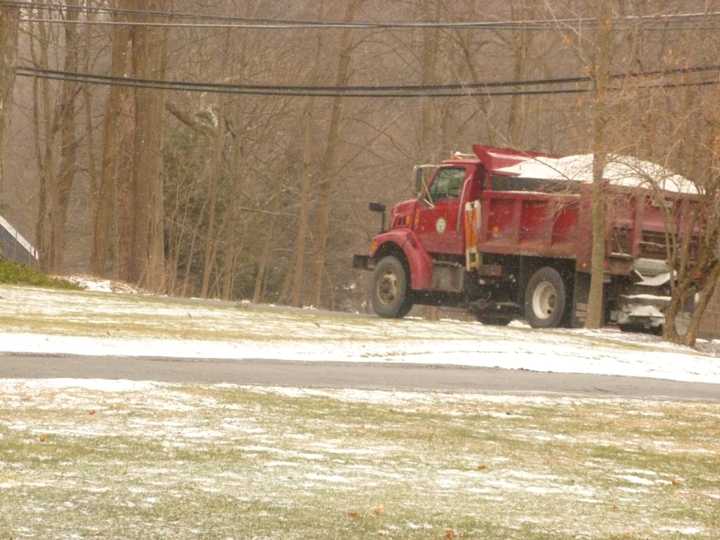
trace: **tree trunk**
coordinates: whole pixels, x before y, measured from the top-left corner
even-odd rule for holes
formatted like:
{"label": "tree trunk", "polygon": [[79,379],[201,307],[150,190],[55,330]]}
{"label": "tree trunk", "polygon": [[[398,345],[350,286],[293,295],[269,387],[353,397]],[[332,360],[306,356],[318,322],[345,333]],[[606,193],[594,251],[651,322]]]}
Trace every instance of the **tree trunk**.
{"label": "tree trunk", "polygon": [[206,165],[206,176],[208,188],[208,221],[206,237],[202,280],[200,296],[204,298],[208,296],[210,280],[214,266],[214,256],[216,252],[215,246],[218,241],[216,237],[217,210],[218,188],[218,179],[221,173],[223,152],[225,139],[225,133],[222,125],[219,124],[213,138],[209,141],[211,154],[209,162]]}
{"label": "tree trunk", "polygon": [[[134,148],[134,168],[132,180],[132,196],[134,215],[132,222],[132,239],[130,265],[130,280],[154,291],[162,291],[165,285],[164,221],[162,163],[162,149],[164,137],[163,115],[165,108],[165,93],[150,89],[135,89],[136,125]],[[165,79],[167,52],[167,29],[135,28],[133,58],[134,76],[144,79]],[[166,11],[171,7],[171,0],[147,0],[142,3],[142,9]]]}
{"label": "tree trunk", "polygon": [[[521,80],[525,79],[526,66],[528,59],[531,38],[528,30],[522,29],[512,33],[513,80]],[[513,95],[511,99],[508,121],[509,144],[514,147],[522,147],[525,123],[524,106],[526,100],[525,96]],[[511,4],[512,21],[532,19],[532,10],[527,7],[525,0],[521,0],[521,6],[517,7],[517,1]]]}
{"label": "tree trunk", "polygon": [[[422,98],[419,138],[420,137],[418,148],[421,162],[435,161],[439,158],[436,132],[438,127],[435,123],[434,115],[435,111],[432,98]],[[425,29],[421,30],[423,38],[422,44],[421,69],[421,84],[426,85],[435,83],[440,34],[438,29]],[[420,18],[426,21],[438,20],[439,10],[438,0],[431,2],[421,2]]]}
{"label": "tree trunk", "polygon": [[[342,98],[333,98],[331,114],[325,151],[321,163],[319,176],[320,180],[317,213],[317,238],[316,253],[314,263],[315,268],[312,298],[314,305],[318,306],[322,305],[323,280],[327,258],[327,246],[329,233],[330,211],[330,199],[334,185],[332,174],[339,142],[339,130],[340,126]],[[338,49],[340,54],[335,82],[337,86],[346,85],[349,79],[349,75],[351,56],[351,29],[346,28],[342,32]],[[347,5],[343,21],[348,22],[352,21],[358,8],[364,0],[351,0]]]}
{"label": "tree trunk", "polygon": [[[95,218],[98,212],[99,204],[98,196],[100,183],[100,179],[98,167],[96,149],[95,128],[93,120],[93,93],[89,85],[83,85],[81,89],[83,97],[83,104],[86,138],[87,141],[86,148],[88,159],[89,193],[89,225],[94,229]],[[82,62],[82,70],[87,73],[90,73],[92,68],[91,63],[92,49],[91,51],[92,36],[92,32],[89,27],[85,32]],[[94,245],[94,235],[91,239],[91,260],[90,258],[91,269],[93,269],[92,249]],[[85,15],[88,19],[92,18],[92,12]]]}
{"label": "tree trunk", "polygon": [[309,97],[303,115],[304,132],[303,141],[303,159],[301,189],[299,198],[298,221],[296,228],[296,237],[294,246],[295,258],[292,273],[292,286],[290,296],[290,304],[299,308],[303,302],[305,283],[305,256],[309,217],[310,195],[312,184],[312,169],[311,159],[312,141],[313,111],[314,99]]}
{"label": "tree trunk", "polygon": [[[240,233],[242,213],[238,208],[238,204],[232,204],[226,212],[225,219],[229,222],[225,229],[225,237],[223,257],[223,269],[222,298],[228,300],[234,297],[234,275],[238,256],[242,251],[247,224]],[[243,161],[243,153],[236,140],[232,152],[232,167],[230,174],[232,179],[231,196],[231,201],[238,201],[243,187],[243,172],[241,172]]]}
{"label": "tree trunk", "polygon": [[717,288],[718,282],[720,279],[720,262],[716,262],[703,288],[700,292],[700,299],[696,306],[691,318],[688,330],[684,337],[683,344],[691,347],[695,346],[703,316]]}
{"label": "tree trunk", "polygon": [[[99,184],[95,196],[96,202],[92,219],[93,223],[93,240],[91,258],[91,269],[94,274],[104,276],[110,271],[109,257],[113,255],[114,277],[129,281],[129,262],[130,208],[128,180],[132,170],[132,137],[135,113],[131,89],[119,86],[112,86],[109,91],[106,103],[103,124],[103,145]],[[112,28],[111,39],[111,74],[115,77],[122,77],[131,71],[131,32],[128,27],[118,26]],[[117,3],[118,7],[132,7],[132,3]]]}
{"label": "tree trunk", "polygon": [[6,131],[9,118],[10,104],[14,85],[17,48],[19,9],[12,7],[0,7],[0,210],[2,210],[4,174],[4,154]]}
{"label": "tree trunk", "polygon": [[[432,98],[422,98],[419,137],[419,144],[420,162],[439,161],[438,126],[436,120],[436,111]],[[423,29],[422,31],[421,81],[423,85],[428,85],[436,82],[438,53],[440,37],[439,29]],[[421,2],[420,15],[421,19],[425,21],[439,20],[440,7],[438,0],[430,2]],[[425,309],[426,317],[430,320],[439,320],[439,309],[434,306],[429,306]]]}
{"label": "tree trunk", "polygon": [[[37,149],[37,163],[40,174],[39,199],[36,227],[36,242],[41,268],[46,271],[50,270],[53,257],[52,250],[54,245],[51,225],[56,205],[55,191],[56,177],[56,156],[54,140],[59,125],[55,120],[51,99],[50,80],[44,79],[33,85],[34,103],[33,118]],[[47,24],[40,22],[35,25],[31,43],[31,52],[34,65],[49,69],[49,58],[50,36]],[[35,52],[35,43],[39,50]]]}
{"label": "tree trunk", "polygon": [[277,218],[276,214],[269,217],[270,225],[264,242],[263,249],[257,271],[252,302],[257,304],[262,302],[264,298],[265,286],[268,266],[270,265],[272,254],[272,243],[275,233]]}
{"label": "tree trunk", "polygon": [[606,135],[607,115],[606,94],[609,75],[612,33],[612,6],[609,1],[600,3],[599,25],[596,36],[595,47],[594,80],[593,133],[593,174],[592,197],[592,248],[591,281],[588,302],[586,328],[598,328],[602,326],[604,317],[604,297],[605,231],[604,171],[607,160]]}
{"label": "tree trunk", "polygon": [[[76,113],[75,103],[78,92],[78,83],[64,82],[59,109],[60,137],[60,160],[58,173],[55,177],[56,183],[53,187],[52,201],[53,211],[50,225],[52,242],[49,266],[51,271],[57,273],[62,271],[64,263],[66,226],[71,193],[77,168]],[[79,44],[77,28],[74,24],[68,24],[64,26],[65,42],[65,49],[64,70],[70,72],[78,72]],[[77,10],[68,9],[65,15],[68,21],[77,20],[78,16]],[[78,0],[68,0],[68,6],[78,6]]]}

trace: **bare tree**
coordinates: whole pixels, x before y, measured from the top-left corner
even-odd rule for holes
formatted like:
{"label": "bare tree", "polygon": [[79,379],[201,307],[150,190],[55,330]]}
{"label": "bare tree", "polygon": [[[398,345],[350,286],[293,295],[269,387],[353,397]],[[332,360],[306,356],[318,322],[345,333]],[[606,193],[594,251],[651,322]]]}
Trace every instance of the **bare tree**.
{"label": "bare tree", "polygon": [[[320,182],[318,195],[317,218],[317,243],[314,264],[315,272],[311,299],[315,305],[322,305],[323,280],[326,269],[327,249],[331,209],[330,198],[335,183],[333,177],[336,156],[340,142],[339,133],[342,110],[342,98],[333,98],[324,153],[320,161],[318,177]],[[346,85],[350,77],[351,54],[353,46],[351,41],[352,33],[350,28],[342,29],[338,48],[339,56],[335,80],[335,84],[339,86]],[[357,11],[365,0],[349,0],[342,21],[349,22],[353,20]]]}
{"label": "bare tree", "polygon": [[603,293],[605,270],[605,218],[604,173],[607,160],[606,131],[608,122],[606,96],[610,71],[611,53],[613,34],[613,9],[611,1],[599,2],[597,11],[598,25],[594,45],[592,68],[593,72],[593,163],[592,208],[592,230],[593,236],[592,245],[591,278],[587,309],[586,328],[598,328],[603,325],[604,313]]}
{"label": "bare tree", "polygon": [[6,127],[9,116],[8,112],[14,84],[17,48],[19,9],[14,7],[0,7],[0,206],[2,202],[2,197],[4,177],[4,156]]}
{"label": "bare tree", "polygon": [[[165,286],[164,209],[162,174],[162,149],[164,138],[165,93],[150,89],[113,87],[107,99],[105,118],[102,178],[98,187],[97,204],[94,221],[93,269],[99,273],[105,273],[111,245],[116,277],[138,283],[152,290],[163,290]],[[149,27],[130,28],[119,26],[112,29],[112,74],[121,77],[129,73],[143,79],[163,79],[167,68],[167,30]],[[171,0],[151,0],[140,5],[134,0],[116,0],[116,6],[124,9],[167,10],[172,6]]]}
{"label": "bare tree", "polygon": [[[107,95],[103,122],[102,157],[99,182],[94,198],[95,204],[93,210],[93,242],[91,258],[91,270],[98,275],[107,275],[112,267],[115,278],[130,279],[129,263],[131,227],[130,208],[131,178],[133,166],[132,142],[136,106],[131,88],[113,85]],[[111,74],[117,78],[132,72],[132,35],[129,27],[119,25],[111,29]],[[116,0],[114,6],[130,8],[134,5],[125,0]]]}
{"label": "bare tree", "polygon": [[[164,140],[164,124],[163,120],[165,93],[146,89],[135,89],[136,111],[136,128],[134,145],[133,204],[134,212],[130,272],[130,280],[141,284],[152,290],[163,290],[165,286],[164,221],[162,170],[162,147]],[[133,71],[140,79],[164,79],[167,67],[167,29],[143,28],[136,29],[134,38]],[[172,0],[145,0],[136,7],[148,10],[168,11],[172,5]]]}

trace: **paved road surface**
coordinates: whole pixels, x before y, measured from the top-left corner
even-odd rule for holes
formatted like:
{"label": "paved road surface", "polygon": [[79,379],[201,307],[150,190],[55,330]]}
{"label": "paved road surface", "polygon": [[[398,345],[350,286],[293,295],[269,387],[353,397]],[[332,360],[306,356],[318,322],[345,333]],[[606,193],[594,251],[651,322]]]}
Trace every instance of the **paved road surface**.
{"label": "paved road surface", "polygon": [[172,359],[0,354],[0,378],[89,378],[146,380],[185,383],[224,383],[311,387],[457,391],[470,392],[556,393],[641,398],[648,397],[687,400],[705,400],[720,401],[720,384],[687,383],[655,379],[594,375],[533,372],[520,370],[443,366],[307,362],[267,360],[218,360]]}

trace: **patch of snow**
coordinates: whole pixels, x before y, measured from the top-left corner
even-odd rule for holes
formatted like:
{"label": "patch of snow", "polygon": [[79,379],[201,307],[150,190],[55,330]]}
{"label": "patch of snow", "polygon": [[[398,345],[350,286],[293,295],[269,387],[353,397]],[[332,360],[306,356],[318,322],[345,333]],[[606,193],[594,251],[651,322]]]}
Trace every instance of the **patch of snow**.
{"label": "patch of snow", "polygon": [[405,525],[408,528],[412,530],[417,530],[422,529],[429,530],[433,528],[433,526],[427,523],[418,524],[413,522],[406,522]]}
{"label": "patch of snow", "polygon": [[[686,178],[670,171],[658,164],[641,160],[632,156],[610,155],[605,168],[603,177],[613,184],[622,186],[652,188],[656,186],[660,189],[673,192],[693,194],[697,193],[697,188],[693,182]],[[546,157],[530,158],[517,164],[497,170],[497,172],[511,174],[526,178],[541,180],[561,180],[587,182],[591,182],[593,178],[593,154],[582,154],[556,158]]]}
{"label": "patch of snow", "polygon": [[531,480],[540,481],[555,482],[559,480],[559,477],[555,475],[545,474],[532,473],[527,471],[519,470],[512,470],[507,473],[511,477],[523,480]]}
{"label": "patch of snow", "polygon": [[713,358],[689,352],[671,351],[619,350],[611,345],[588,347],[587,343],[577,342],[570,331],[566,339],[556,335],[551,342],[540,335],[528,337],[513,336],[508,340],[452,340],[446,341],[414,340],[396,343],[341,341],[278,342],[273,343],[248,341],[237,342],[142,338],[138,339],[48,335],[21,333],[0,333],[0,351],[12,353],[58,354],[108,356],[219,359],[261,359],[346,362],[401,363],[487,367],[568,373],[601,374],[720,384],[720,362]]}
{"label": "patch of snow", "polygon": [[83,289],[91,292],[114,293],[120,292],[125,293],[138,293],[137,289],[129,284],[123,282],[104,279],[86,275],[69,275],[67,276],[57,276],[63,279],[77,285]]}
{"label": "patch of snow", "polygon": [[309,473],[304,475],[304,478],[311,480],[317,480],[325,482],[336,483],[350,483],[349,479],[342,476],[330,474],[325,474]]}
{"label": "patch of snow", "polygon": [[[554,475],[531,473],[527,471],[515,470],[503,471],[495,476],[487,477],[482,481],[483,485],[506,491],[526,492],[535,495],[569,495],[578,496],[586,498],[594,498],[597,492],[591,487],[577,484],[567,485],[559,483],[562,479]],[[513,480],[507,479],[506,477],[512,478]]]}
{"label": "patch of snow", "polygon": [[648,492],[648,490],[647,489],[639,488],[619,487],[618,489],[623,492],[627,493],[638,494],[644,494]]}
{"label": "patch of snow", "polygon": [[142,381],[99,379],[83,379],[60,378],[56,379],[18,380],[9,379],[1,381],[0,385],[5,386],[25,386],[37,390],[47,389],[48,390],[59,390],[73,388],[102,392],[142,392],[151,391],[159,386],[159,383]]}
{"label": "patch of snow", "polygon": [[621,472],[628,474],[635,475],[641,475],[646,476],[657,477],[658,473],[654,471],[650,470],[642,469],[638,469],[628,468],[630,469],[625,469]]}
{"label": "patch of snow", "polygon": [[700,527],[693,526],[675,527],[670,527],[666,526],[659,529],[660,532],[666,532],[679,534],[683,535],[692,536],[702,533],[704,529]]}
{"label": "patch of snow", "polygon": [[[239,310],[239,305],[216,302],[196,302],[121,295],[93,295],[23,288],[1,287],[4,315],[17,322],[15,332],[8,324],[0,334],[0,351],[11,353],[206,359],[257,359],[473,366],[552,372],[598,374],[645,377],[720,384],[720,361],[687,348],[666,343],[656,337],[623,333],[613,330],[532,330],[520,325],[502,328],[462,321],[434,322],[418,320],[388,321],[370,317],[356,317],[319,311],[311,316],[301,310],[261,307]],[[92,332],[98,326],[103,335],[62,335],[68,323],[73,323],[72,332]],[[36,320],[43,322],[42,328],[58,328],[50,333],[28,332]],[[174,337],[188,333],[211,337],[207,339],[185,339]],[[125,330],[122,323],[129,320],[141,331]]]}
{"label": "patch of snow", "polygon": [[649,486],[655,485],[656,481],[634,475],[615,475],[616,478],[623,480],[629,483],[638,485]]}

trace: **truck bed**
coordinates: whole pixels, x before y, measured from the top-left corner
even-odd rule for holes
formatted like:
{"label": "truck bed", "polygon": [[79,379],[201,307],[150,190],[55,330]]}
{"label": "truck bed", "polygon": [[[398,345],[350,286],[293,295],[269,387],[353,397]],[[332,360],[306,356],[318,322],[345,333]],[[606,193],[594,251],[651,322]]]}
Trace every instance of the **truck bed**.
{"label": "truck bed", "polygon": [[[580,184],[576,193],[551,193],[516,191],[484,191],[480,199],[467,204],[465,211],[466,249],[468,253],[533,256],[574,259],[577,271],[589,272],[592,252],[591,184]],[[666,212],[674,216],[671,222],[678,223],[681,231],[693,226],[689,221],[689,210],[696,195],[664,193],[659,203],[657,195],[646,189],[605,185],[606,207],[606,268],[609,274],[621,275],[631,273],[636,258],[667,259],[666,238]]]}

